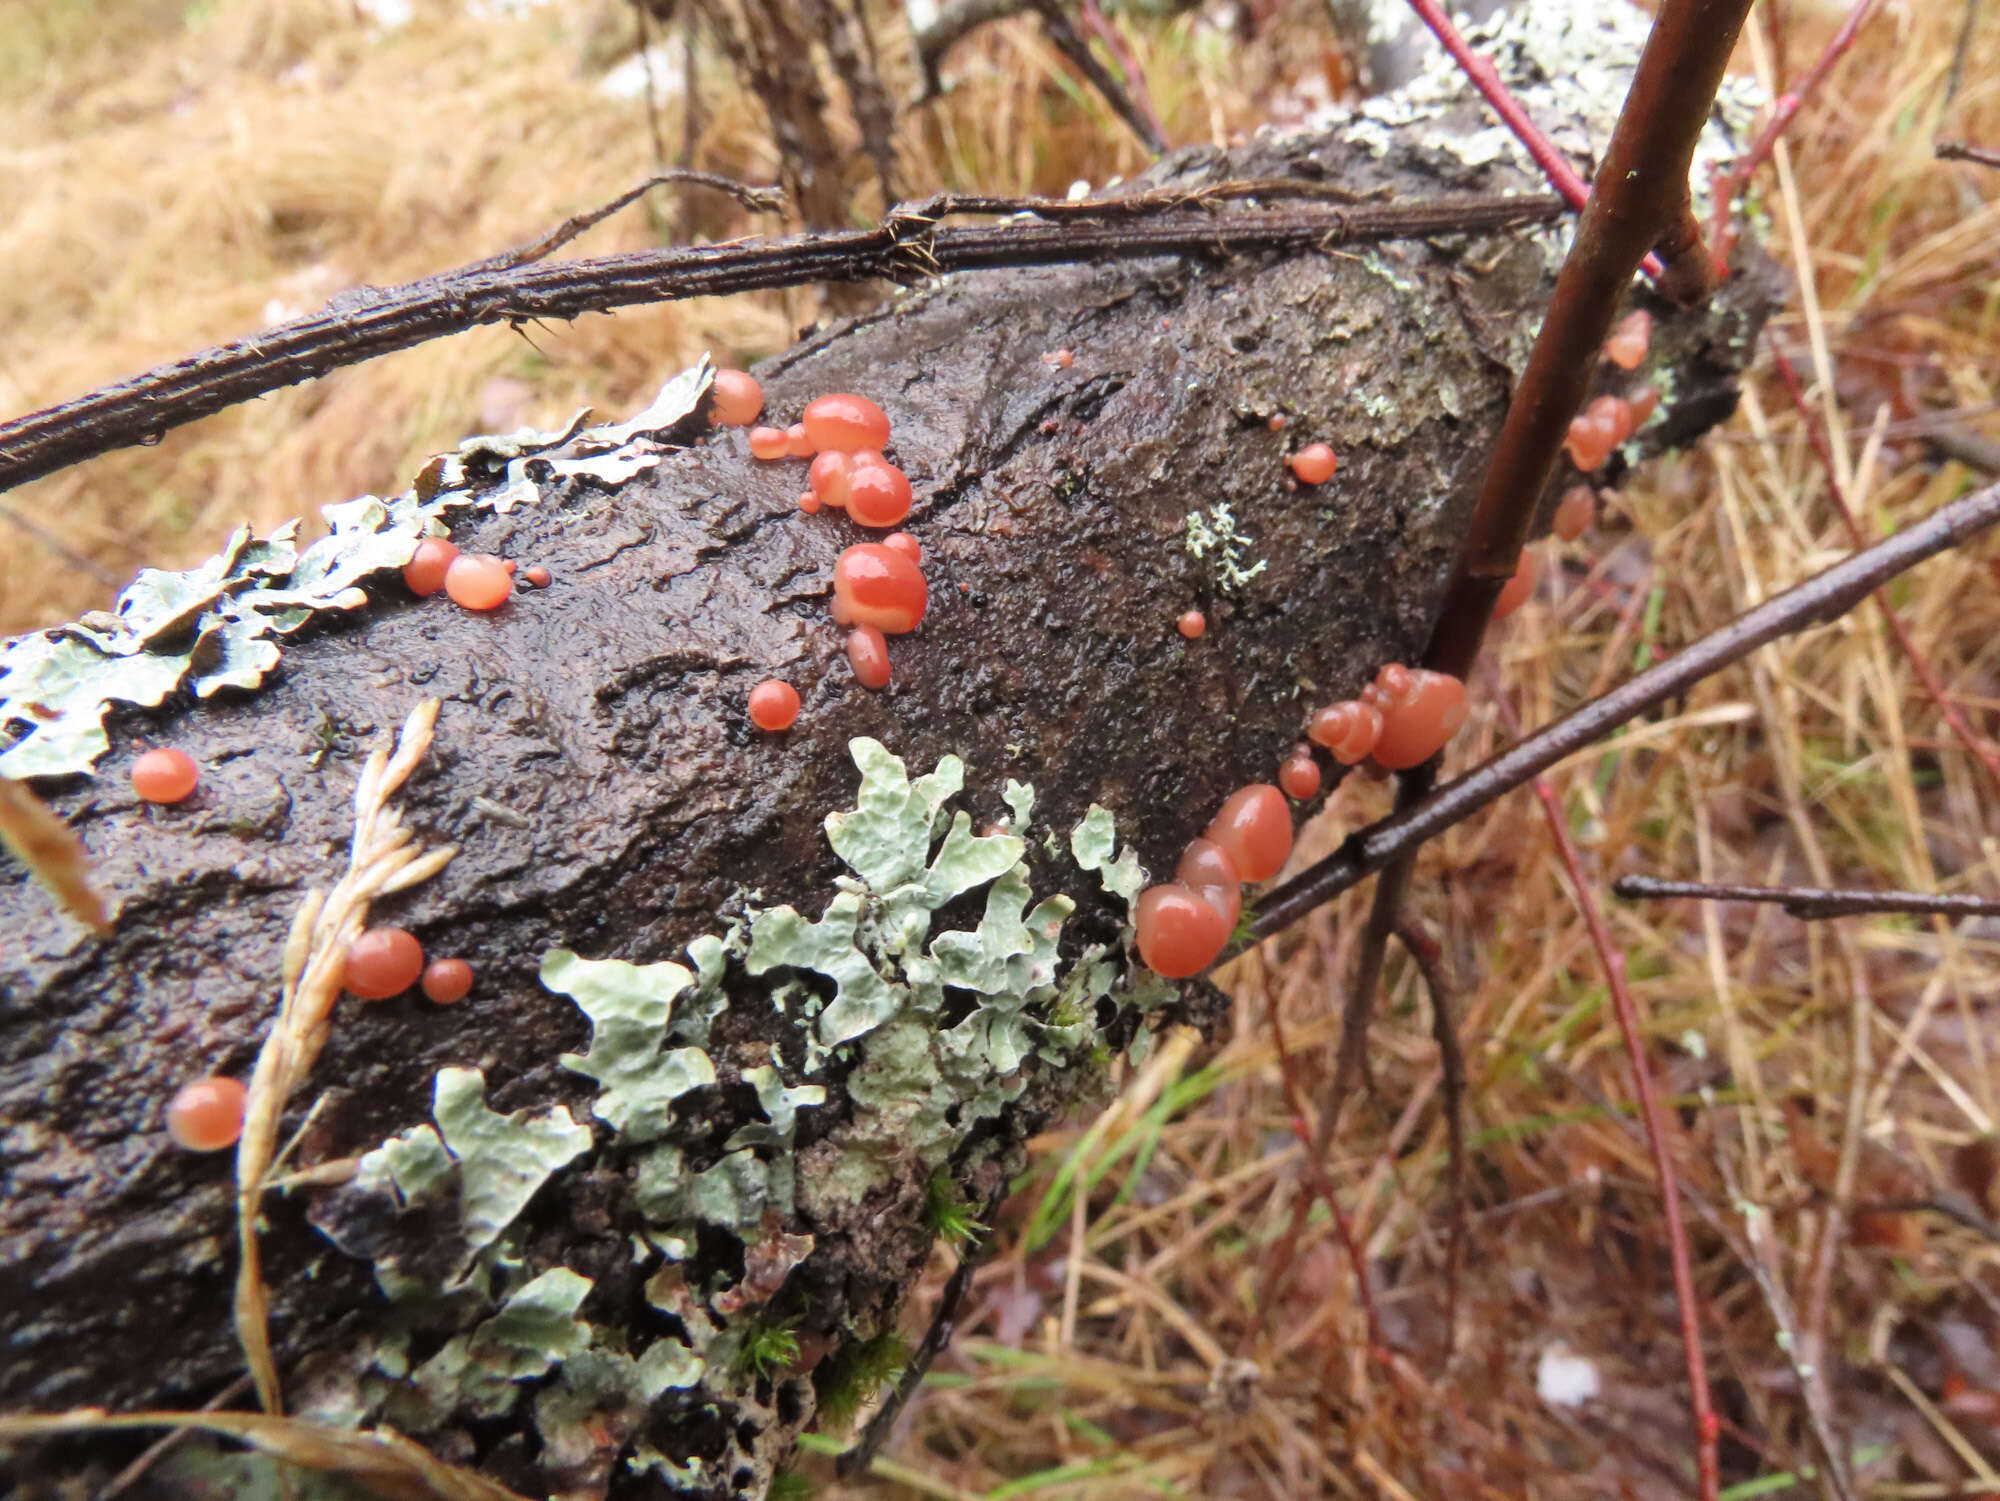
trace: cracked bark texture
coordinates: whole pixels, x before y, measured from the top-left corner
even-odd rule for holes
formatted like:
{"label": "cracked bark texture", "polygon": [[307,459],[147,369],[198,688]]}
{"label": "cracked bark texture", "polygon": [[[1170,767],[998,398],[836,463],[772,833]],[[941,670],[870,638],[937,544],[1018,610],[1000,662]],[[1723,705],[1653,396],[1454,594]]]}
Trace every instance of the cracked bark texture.
{"label": "cracked bark texture", "polygon": [[[479,974],[465,1004],[341,1002],[330,1044],[288,1114],[286,1132],[324,1095],[303,1160],[349,1156],[426,1119],[440,1067],[481,1067],[496,1111],[560,1101],[588,1121],[593,1087],[555,1061],[587,1041],[584,1015],[535,980],[549,946],[643,962],[673,958],[745,887],[816,916],[837,871],[820,820],[855,800],[849,738],[876,736],[918,773],[958,753],[974,821],[1001,817],[1005,778],[1035,786],[1034,889],[1078,898],[1063,948],[1115,938],[1123,907],[1039,844],[1101,802],[1157,873],[1236,785],[1268,778],[1313,706],[1357,691],[1382,661],[1412,659],[1426,640],[1514,374],[1552,283],[1552,236],[1527,234],[1214,264],[1174,261],[965,275],[808,338],[759,372],[774,414],[833,389],[870,393],[894,419],[893,452],[914,480],[933,605],[919,633],[893,642],[895,685],[880,695],[858,689],[827,611],[832,561],[859,534],[840,516],[797,513],[804,465],[749,462],[740,433],[720,433],[666,459],[649,478],[458,526],[458,545],[546,564],[555,584],[481,616],[382,582],[369,609],[294,641],[275,680],[257,694],[113,717],[113,750],[90,783],[45,788],[88,845],[118,925],[103,941],[60,919],[15,864],[0,867],[0,1411],[199,1406],[241,1372],[228,1311],[234,1265],[229,1158],[176,1151],[159,1125],[165,1099],[187,1077],[246,1073],[274,1010],[280,951],[301,892],[344,862],[354,775],[369,740],[427,694],[444,700],[435,749],[401,798],[422,838],[464,847],[444,875],[375,909]],[[927,1256],[922,1177],[912,1173],[858,1212],[817,1217],[809,1196],[787,1227],[817,1242],[771,1306],[800,1314],[803,1339],[832,1344],[886,1327]],[[523,1245],[532,1269],[564,1264],[596,1280],[582,1317],[632,1331],[660,1321],[640,1296],[630,1164],[600,1129],[598,1151],[555,1176],[525,1213]],[[341,1253],[307,1220],[326,1190],[270,1199],[264,1245],[279,1360],[294,1387],[339,1362],[384,1310],[366,1262]],[[811,1383],[710,1374],[708,1386],[667,1396],[629,1435],[704,1465],[703,1495],[756,1494],[813,1412]],[[1146,183],[1295,173],[1398,194],[1539,187],[1507,164],[1466,167],[1435,148],[1435,122],[1378,157],[1326,135],[1169,157]],[[1717,309],[1659,319],[1656,360],[1674,367],[1668,417],[1646,442],[1681,442],[1724,414],[1768,287],[1741,277]],[[758,1115],[737,1071],[776,1054],[787,1083],[802,1082],[797,1036],[739,972],[710,1049],[721,1079],[679,1105],[711,1145]],[[511,1419],[434,1436],[437,1451],[527,1493],[664,1493],[611,1462],[555,1474],[524,1401]],[[1034,1064],[1026,1092],[958,1164],[975,1203],[1010,1170],[1027,1135],[1098,1086],[1099,1073]],[[206,769],[192,804],[162,811],[135,803],[126,775],[141,743],[184,746]],[[138,1445],[108,1440],[21,1448],[10,1473],[31,1485],[109,1475]],[[1186,516],[1227,503],[1258,576],[1233,590],[1186,547]],[[781,738],[749,729],[745,694],[772,675],[797,685],[805,709]],[[802,1156],[848,1128],[840,1065],[826,1065],[827,1104],[799,1115]],[[1341,471],[1318,489],[1292,485],[1282,456],[1315,439],[1335,446]],[[1183,642],[1173,622],[1190,605],[1209,616],[1203,639]]]}

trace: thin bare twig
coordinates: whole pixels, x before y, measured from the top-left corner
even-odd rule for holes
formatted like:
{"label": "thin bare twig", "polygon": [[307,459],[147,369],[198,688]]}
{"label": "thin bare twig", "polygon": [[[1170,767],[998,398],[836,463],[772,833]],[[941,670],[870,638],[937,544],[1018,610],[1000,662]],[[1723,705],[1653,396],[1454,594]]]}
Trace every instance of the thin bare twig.
{"label": "thin bare twig", "polygon": [[1267,937],[1571,755],[1589,747],[1611,731],[1677,695],[1771,641],[1842,614],[1877,586],[2000,521],[2000,484],[1943,505],[1930,516],[1749,610],[1734,620],[1439,789],[1421,803],[1350,834],[1334,852],[1264,895],[1250,930],[1253,938]]}
{"label": "thin bare twig", "polygon": [[1810,921],[1843,916],[1888,913],[1939,915],[1950,917],[2000,916],[2000,900],[1963,895],[1894,890],[1874,891],[1734,884],[1664,879],[1630,873],[1617,879],[1611,888],[1616,895],[1627,899],[1684,898],[1778,903],[1787,915]]}
{"label": "thin bare twig", "polygon": [[1453,1011],[1457,988],[1448,975],[1441,945],[1410,918],[1397,923],[1396,934],[1421,974],[1432,1003],[1433,1036],[1438,1046],[1447,1132],[1447,1174],[1448,1208],[1446,1304],[1446,1356],[1455,1349],[1457,1308],[1465,1226],[1463,1184],[1465,1163],[1464,1108],[1467,1079],[1464,1058]]}
{"label": "thin bare twig", "polygon": [[1935,154],[1939,159],[1964,161],[1991,168],[2000,168],[2000,150],[1954,141],[1939,141],[1935,147]]}
{"label": "thin bare twig", "polygon": [[1614,943],[1568,830],[1556,795],[1546,778],[1536,777],[1535,790],[1593,946],[1604,970],[1631,1069],[1658,1181],[1678,1306],[1696,1438],[1698,1488],[1703,1501],[1716,1501],[1720,1489],[1718,1445],[1719,1423],[1711,1403],[1687,1236],[1681,1216],[1678,1183],[1664,1121],[1645,1054],[1643,1031],[1626,976],[1625,956]]}
{"label": "thin bare twig", "polygon": [[428,340],[487,324],[569,318],[619,307],[819,282],[912,281],[970,269],[1318,248],[1460,232],[1489,232],[1547,221],[1563,211],[1559,200],[1545,195],[1470,195],[1332,207],[1220,210],[1201,207],[1206,194],[1099,200],[1087,222],[1020,221],[940,229],[934,221],[940,212],[1039,213],[1043,199],[938,200],[893,212],[876,228],[648,251],[503,269],[473,268],[391,288],[196,354],[0,426],[0,491],[118,447],[129,446],[242,401]]}
{"label": "thin bare twig", "polygon": [[1154,157],[1165,153],[1167,145],[1155,119],[1135,102],[1115,75],[1100,62],[1084,37],[1079,34],[1057,0],[1030,0],[1051,42],[1100,94],[1119,117]]}

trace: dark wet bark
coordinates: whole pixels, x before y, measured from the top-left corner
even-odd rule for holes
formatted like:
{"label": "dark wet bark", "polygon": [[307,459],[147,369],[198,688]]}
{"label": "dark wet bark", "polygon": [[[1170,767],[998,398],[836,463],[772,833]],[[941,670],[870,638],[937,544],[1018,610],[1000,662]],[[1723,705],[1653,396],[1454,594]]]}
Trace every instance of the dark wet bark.
{"label": "dark wet bark", "polygon": [[[466,1004],[342,1002],[331,1041],[287,1120],[327,1093],[305,1160],[352,1155],[426,1119],[440,1067],[481,1067],[494,1110],[561,1102],[588,1120],[592,1086],[555,1061],[588,1040],[584,1016],[535,980],[549,946],[640,961],[674,958],[747,888],[816,916],[837,871],[820,820],[854,801],[850,738],[876,736],[919,773],[958,753],[974,821],[1002,817],[1006,778],[1035,786],[1034,888],[1078,897],[1064,947],[1113,937],[1122,910],[1038,844],[1101,802],[1159,872],[1235,785],[1268,778],[1314,705],[1355,692],[1382,661],[1414,659],[1428,637],[1514,374],[1552,282],[1544,235],[1532,234],[1204,264],[1186,260],[969,274],[805,341],[761,373],[774,412],[834,389],[871,393],[895,420],[894,453],[914,480],[933,607],[920,632],[892,642],[896,684],[878,696],[855,686],[827,611],[831,562],[858,534],[840,517],[796,512],[804,466],[753,464],[732,432],[668,458],[651,478],[460,527],[458,544],[548,566],[555,584],[483,617],[382,584],[370,609],[291,645],[278,680],[253,696],[119,716],[97,781],[52,790],[90,848],[119,923],[103,942],[60,920],[14,865],[0,869],[0,1410],[199,1405],[241,1371],[227,1310],[234,1267],[228,1161],[173,1150],[159,1112],[178,1082],[209,1071],[245,1075],[274,1009],[280,950],[300,894],[344,861],[354,774],[370,738],[426,695],[444,700],[436,749],[401,799],[424,838],[464,846],[445,875],[376,909],[480,974]],[[777,1298],[813,1339],[882,1328],[925,1261],[924,1179],[914,1173],[851,1214],[793,1220],[817,1245]],[[602,1326],[645,1319],[628,1160],[606,1145],[548,1183],[524,1217],[529,1259],[595,1279],[583,1316]],[[306,1219],[332,1196],[311,1191],[269,1203],[266,1257],[280,1365],[350,1347],[382,1309],[367,1263],[337,1251]],[[663,1405],[641,1430],[654,1446],[706,1458],[719,1495],[810,1426],[812,1386],[712,1374],[707,1392]],[[1291,171],[1405,193],[1535,187],[1509,168],[1449,169],[1425,142],[1382,159],[1325,140],[1175,156],[1163,174],[1188,183]],[[1740,306],[1662,318],[1656,340],[1675,372],[1665,438],[1682,442],[1731,409],[1733,367],[1763,304],[1739,281]],[[776,1046],[787,1083],[801,1081],[795,1037],[743,977],[709,1048],[723,1082],[682,1102],[713,1143],[758,1116],[736,1072]],[[1020,1101],[984,1131],[966,1189],[980,1203],[1026,1136],[1093,1086],[1091,1071],[1036,1064]],[[137,742],[180,744],[208,768],[195,803],[165,812],[136,805],[124,780]],[[532,1495],[549,1488],[531,1437],[458,1427],[439,1447]],[[1263,572],[1232,591],[1184,543],[1187,514],[1227,503]],[[747,726],[746,691],[770,675],[798,685],[806,707],[794,731],[772,739]],[[826,1106],[800,1112],[800,1157],[839,1139],[851,1112],[832,1066]],[[103,1470],[131,1453],[108,1445],[23,1453],[24,1475]],[[1314,439],[1336,447],[1341,471],[1322,488],[1291,485],[1282,456]],[[1189,605],[1207,612],[1208,634],[1190,645],[1173,628]]]}

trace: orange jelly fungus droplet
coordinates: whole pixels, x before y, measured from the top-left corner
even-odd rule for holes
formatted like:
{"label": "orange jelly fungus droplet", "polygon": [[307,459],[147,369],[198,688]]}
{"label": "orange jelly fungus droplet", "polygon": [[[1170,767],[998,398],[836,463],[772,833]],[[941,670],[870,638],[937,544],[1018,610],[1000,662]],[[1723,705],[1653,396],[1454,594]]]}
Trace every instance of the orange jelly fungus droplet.
{"label": "orange jelly fungus droplet", "polygon": [[527,583],[536,588],[548,588],[552,582],[552,575],[548,569],[540,565],[533,565],[522,571],[522,577]]}
{"label": "orange jelly fungus droplet", "polygon": [[921,565],[922,559],[922,549],[920,541],[913,535],[905,531],[897,531],[883,539],[883,544],[903,553],[913,563]]}
{"label": "orange jelly fungus droplet", "polygon": [[407,588],[420,597],[428,597],[444,587],[447,571],[452,561],[459,556],[459,549],[450,541],[440,538],[425,538],[419,542],[409,563],[404,566],[403,574]]}
{"label": "orange jelly fungus droplet", "polygon": [[385,926],[366,930],[349,943],[343,984],[348,991],[363,1000],[380,1000],[396,996],[417,982],[424,968],[424,955],[421,945],[414,935],[401,928]]}
{"label": "orange jelly fungus droplet", "polygon": [[1537,576],[1537,563],[1532,549],[1523,548],[1516,571],[1503,588],[1494,606],[1492,620],[1501,620],[1515,612],[1533,593]]}
{"label": "orange jelly fungus droplet", "polygon": [[1199,895],[1179,883],[1151,887],[1140,894],[1135,911],[1136,936],[1142,962],[1164,978],[1184,978],[1195,974],[1212,962],[1226,945],[1231,929],[1217,910]]}
{"label": "orange jelly fungus droplet", "polygon": [[177,803],[191,795],[198,785],[200,773],[197,763],[186,752],[170,748],[154,748],[137,757],[130,772],[133,791],[143,800],[154,803]]}
{"label": "orange jelly fungus droplet", "polygon": [[1205,615],[1200,610],[1190,609],[1185,611],[1177,618],[1176,628],[1183,637],[1191,640],[1196,639],[1204,634],[1206,627]]}
{"label": "orange jelly fungus droplet", "polygon": [[1312,799],[1319,793],[1322,780],[1321,771],[1307,746],[1299,745],[1281,763],[1278,777],[1279,785],[1288,797],[1301,802]]}
{"label": "orange jelly fungus droplet", "polygon": [[763,412],[764,398],[760,383],[745,371],[719,368],[714,374],[710,388],[711,408],[715,423],[721,426],[738,427],[750,425]]}
{"label": "orange jelly fungus droplet", "polygon": [[1268,430],[1274,432],[1282,431],[1287,422],[1286,414],[1278,413],[1269,417],[1266,424]]}
{"label": "orange jelly fungus droplet", "polygon": [[748,697],[748,711],[750,719],[757,728],[770,732],[784,731],[794,725],[800,710],[800,697],[792,686],[780,680],[766,680],[753,687]]}
{"label": "orange jelly fungus droplet", "polygon": [[1054,368],[1069,368],[1073,365],[1074,359],[1073,352],[1067,348],[1061,348],[1042,356],[1044,363]]}
{"label": "orange jelly fungus droplet", "polygon": [[1292,840],[1291,814],[1282,792],[1272,784],[1251,784],[1231,795],[1202,836],[1222,846],[1244,882],[1259,882],[1276,875],[1290,852]]}
{"label": "orange jelly fungus droplet", "polygon": [[1633,430],[1636,431],[1646,423],[1657,409],[1660,403],[1660,393],[1653,385],[1647,385],[1640,388],[1630,399],[1630,410]]}
{"label": "orange jelly fungus droplet", "polygon": [[1595,519],[1596,509],[1595,494],[1588,485],[1575,485],[1565,491],[1553,515],[1550,530],[1563,541],[1575,541],[1587,530]]}
{"label": "orange jelly fungus droplet", "polygon": [[1303,483],[1313,485],[1321,484],[1332,477],[1337,468],[1337,459],[1331,447],[1323,443],[1316,443],[1303,448],[1286,460],[1294,475]]}
{"label": "orange jelly fungus droplet", "polygon": [[765,426],[753,427],[748,438],[749,449],[754,458],[767,461],[781,459],[788,455],[788,437],[785,429]]}
{"label": "orange jelly fungus droplet", "polygon": [[433,1002],[442,1005],[454,1004],[465,998],[472,988],[474,973],[470,964],[461,958],[446,958],[433,961],[426,966],[421,975],[421,987],[424,995]]}
{"label": "orange jelly fungus droplet", "polygon": [[866,690],[877,691],[887,687],[891,679],[891,667],[886,639],[882,631],[870,624],[854,627],[846,639],[846,651],[851,668],[857,680]]}
{"label": "orange jelly fungus droplet", "polygon": [[881,450],[889,440],[890,422],[882,408],[867,398],[851,393],[837,393],[819,397],[807,405],[802,415],[802,424],[817,449],[853,452],[866,449]]}
{"label": "orange jelly fungus droplet", "polygon": [[794,424],[786,430],[786,456],[796,458],[812,458],[818,453],[818,446],[814,443],[803,424]]}
{"label": "orange jelly fungus droplet", "polygon": [[808,472],[808,483],[812,492],[826,505],[841,508],[846,505],[855,462],[854,456],[840,450],[825,450],[815,456]]}
{"label": "orange jelly fungus droplet", "polygon": [[513,590],[512,573],[501,560],[483,555],[462,554],[451,562],[445,578],[445,590],[452,601],[469,610],[484,611],[496,608],[507,601]]}
{"label": "orange jelly fungus droplet", "polygon": [[1392,706],[1410,691],[1412,680],[1411,670],[1399,663],[1388,663],[1379,669],[1373,684],[1380,703],[1385,709]]}
{"label": "orange jelly fungus droplet", "polygon": [[896,526],[908,517],[912,503],[912,490],[908,479],[899,467],[883,462],[855,462],[851,472],[847,500],[848,515],[859,525],[875,528]]}
{"label": "orange jelly fungus droplet", "polygon": [[798,510],[809,515],[816,514],[822,509],[822,502],[816,494],[809,490],[800,494],[797,500]]}
{"label": "orange jelly fungus droplet", "polygon": [[1308,728],[1308,738],[1325,748],[1343,765],[1354,765],[1365,759],[1372,751],[1381,731],[1383,720],[1381,711],[1374,703],[1355,700],[1338,703],[1319,710],[1313,717]]}
{"label": "orange jelly fungus droplet", "polygon": [[1376,763],[1391,770],[1409,769],[1431,758],[1457,731],[1467,718],[1468,708],[1462,681],[1448,675],[1420,669],[1411,672],[1411,690],[1386,714],[1382,731],[1372,752]]}
{"label": "orange jelly fungus droplet", "polygon": [[1606,395],[1593,399],[1585,414],[1611,435],[1614,446],[1627,440],[1636,428],[1631,404],[1625,398],[1614,395]]}
{"label": "orange jelly fungus droplet", "polygon": [[1204,899],[1221,915],[1226,928],[1233,930],[1241,911],[1241,884],[1235,865],[1222,847],[1211,840],[1197,837],[1187,846],[1176,870],[1175,881]]}
{"label": "orange jelly fungus droplet", "polygon": [[175,1094],[165,1109],[165,1124],[172,1139],[183,1148],[203,1152],[218,1151],[234,1145],[241,1136],[246,1111],[247,1091],[241,1082],[227,1077],[209,1077],[186,1084]]}
{"label": "orange jelly fungus droplet", "polygon": [[846,623],[874,626],[890,636],[914,630],[927,611],[928,587],[921,570],[898,550],[879,543],[863,543],[846,549],[835,564],[834,581],[837,611],[845,610]]}
{"label": "orange jelly fungus droplet", "polygon": [[1604,346],[1604,354],[1615,365],[1629,371],[1637,368],[1644,360],[1648,351],[1652,321],[1650,314],[1643,310],[1636,310],[1622,319]]}

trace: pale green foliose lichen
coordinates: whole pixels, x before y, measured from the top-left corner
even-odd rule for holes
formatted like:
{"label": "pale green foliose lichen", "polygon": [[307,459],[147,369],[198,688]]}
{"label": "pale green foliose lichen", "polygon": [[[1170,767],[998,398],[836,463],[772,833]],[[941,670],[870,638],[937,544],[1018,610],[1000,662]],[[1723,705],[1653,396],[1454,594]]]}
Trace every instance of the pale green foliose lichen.
{"label": "pale green foliose lichen", "polygon": [[1098,873],[1104,888],[1123,899],[1129,908],[1135,903],[1145,883],[1146,873],[1138,863],[1136,852],[1128,846],[1114,861],[1116,834],[1113,818],[1107,809],[1093,803],[1088,809],[1085,817],[1070,833],[1070,846],[1073,857],[1082,869]]}
{"label": "pale green foliose lichen", "polygon": [[562,1055],[562,1066],[596,1080],[601,1087],[593,1111],[627,1141],[642,1143],[663,1137],[670,1127],[673,1102],[693,1089],[714,1083],[717,1077],[709,1056],[699,1048],[666,1048],[676,998],[695,978],[684,966],[669,962],[639,966],[622,960],[591,961],[558,947],[545,953],[540,970],[541,983],[550,990],[570,997],[589,1016],[594,1031],[588,1053]]}

